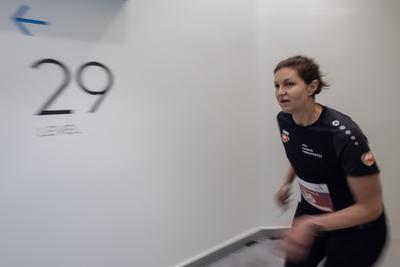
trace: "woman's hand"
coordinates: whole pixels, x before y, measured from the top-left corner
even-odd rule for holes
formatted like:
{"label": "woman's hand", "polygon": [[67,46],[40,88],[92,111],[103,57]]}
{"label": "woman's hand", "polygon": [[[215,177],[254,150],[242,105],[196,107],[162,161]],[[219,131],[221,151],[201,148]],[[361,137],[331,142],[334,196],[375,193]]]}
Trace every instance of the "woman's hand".
{"label": "woman's hand", "polygon": [[284,184],[277,192],[275,197],[277,202],[280,207],[285,208],[286,208],[289,202],[289,199],[292,194],[290,192],[290,187],[288,184]]}
{"label": "woman's hand", "polygon": [[302,216],[295,219],[292,227],[287,233],[283,241],[282,245],[283,249],[286,254],[287,260],[291,262],[298,262],[302,260],[307,256],[316,236],[318,232],[319,225],[315,222],[316,218],[309,216]]}

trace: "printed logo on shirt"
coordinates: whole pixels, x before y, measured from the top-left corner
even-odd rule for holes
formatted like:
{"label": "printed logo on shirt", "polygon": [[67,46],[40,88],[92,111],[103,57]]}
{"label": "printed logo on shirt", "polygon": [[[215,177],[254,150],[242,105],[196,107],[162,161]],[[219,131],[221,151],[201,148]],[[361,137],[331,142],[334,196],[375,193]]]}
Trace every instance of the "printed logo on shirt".
{"label": "printed logo on shirt", "polygon": [[306,144],[302,144],[302,152],[308,155],[320,158],[322,158],[322,154],[315,153],[313,150],[314,149],[309,148]]}
{"label": "printed logo on shirt", "polygon": [[289,141],[290,140],[289,136],[289,132],[283,129],[282,131],[281,138],[283,143],[285,143]]}
{"label": "printed logo on shirt", "polygon": [[337,126],[341,123],[337,120],[333,120],[335,121],[332,121],[332,125],[335,126]]}
{"label": "printed logo on shirt", "polygon": [[375,160],[371,151],[368,151],[368,152],[362,155],[361,157],[361,161],[367,166],[372,166],[375,162]]}
{"label": "printed logo on shirt", "polygon": [[325,184],[316,184],[307,182],[299,178],[298,177],[298,181],[300,186],[301,193],[303,197],[308,203],[317,208],[324,211],[330,212],[334,211],[333,205],[330,194],[328,186]]}
{"label": "printed logo on shirt", "polygon": [[286,143],[287,142],[288,142],[290,138],[288,138],[290,137],[284,134],[281,135],[282,142]]}

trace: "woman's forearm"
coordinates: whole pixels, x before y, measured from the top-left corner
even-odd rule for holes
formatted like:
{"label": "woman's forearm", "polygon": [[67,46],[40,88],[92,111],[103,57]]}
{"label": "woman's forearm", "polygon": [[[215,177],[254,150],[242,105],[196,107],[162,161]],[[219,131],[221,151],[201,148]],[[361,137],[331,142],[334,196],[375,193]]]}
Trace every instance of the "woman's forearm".
{"label": "woman's forearm", "polygon": [[290,163],[289,164],[286,176],[283,183],[283,187],[285,185],[290,185],[293,181],[296,175],[294,170]]}
{"label": "woman's forearm", "polygon": [[367,205],[365,204],[357,203],[342,210],[327,214],[320,215],[314,216],[317,220],[317,224],[321,227],[321,230],[325,231],[329,231],[351,227],[367,223],[376,219],[382,214],[383,210],[383,203],[376,203]]}

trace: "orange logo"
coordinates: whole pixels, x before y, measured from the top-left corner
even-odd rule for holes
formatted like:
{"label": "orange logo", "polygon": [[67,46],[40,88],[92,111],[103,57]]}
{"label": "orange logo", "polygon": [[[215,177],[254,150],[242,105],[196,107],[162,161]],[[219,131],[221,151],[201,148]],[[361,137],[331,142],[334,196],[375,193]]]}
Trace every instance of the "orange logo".
{"label": "orange logo", "polygon": [[289,141],[289,136],[285,134],[282,134],[281,137],[282,141],[285,143]]}
{"label": "orange logo", "polygon": [[375,160],[371,152],[372,151],[370,151],[366,153],[361,156],[361,161],[367,166],[372,166],[375,162]]}

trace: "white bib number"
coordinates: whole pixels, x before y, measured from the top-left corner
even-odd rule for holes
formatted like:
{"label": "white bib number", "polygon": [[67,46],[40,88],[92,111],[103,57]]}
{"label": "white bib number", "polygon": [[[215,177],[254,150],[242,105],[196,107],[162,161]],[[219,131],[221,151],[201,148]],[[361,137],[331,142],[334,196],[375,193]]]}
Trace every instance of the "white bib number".
{"label": "white bib number", "polygon": [[300,187],[301,192],[303,197],[308,203],[317,208],[324,211],[330,212],[334,211],[334,210],[329,190],[328,186],[325,184],[316,184],[307,182],[299,178],[298,179],[298,180]]}

